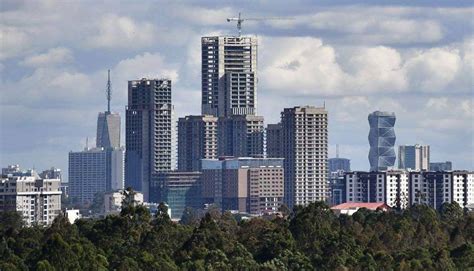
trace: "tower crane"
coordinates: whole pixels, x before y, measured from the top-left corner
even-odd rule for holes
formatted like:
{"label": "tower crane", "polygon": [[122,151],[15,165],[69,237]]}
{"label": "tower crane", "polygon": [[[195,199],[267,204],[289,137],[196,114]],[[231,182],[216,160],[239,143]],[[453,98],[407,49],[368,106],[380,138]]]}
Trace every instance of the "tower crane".
{"label": "tower crane", "polygon": [[242,23],[245,21],[253,21],[272,20],[291,20],[292,18],[271,17],[252,18],[243,18],[241,17],[241,13],[240,11],[238,17],[235,17],[227,18],[227,22],[237,21],[237,26],[239,37],[241,36],[242,28]]}

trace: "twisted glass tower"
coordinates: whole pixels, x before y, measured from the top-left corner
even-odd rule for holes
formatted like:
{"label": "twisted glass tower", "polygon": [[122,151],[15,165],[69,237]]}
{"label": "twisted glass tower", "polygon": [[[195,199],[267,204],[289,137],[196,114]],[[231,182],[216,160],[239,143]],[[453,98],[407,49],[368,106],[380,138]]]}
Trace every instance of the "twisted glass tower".
{"label": "twisted glass tower", "polygon": [[368,138],[370,146],[369,156],[368,157],[370,164],[370,171],[382,171],[387,170],[388,167],[393,167],[395,162],[396,157],[394,149],[394,145],[396,140],[394,129],[396,118],[394,113],[388,112],[376,111],[368,115],[369,126],[370,124],[370,130]]}

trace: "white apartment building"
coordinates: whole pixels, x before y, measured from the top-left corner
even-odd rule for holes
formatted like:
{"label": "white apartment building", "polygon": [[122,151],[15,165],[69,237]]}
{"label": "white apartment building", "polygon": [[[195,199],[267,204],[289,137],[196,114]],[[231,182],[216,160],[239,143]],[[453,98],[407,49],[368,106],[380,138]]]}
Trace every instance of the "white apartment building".
{"label": "white apartment building", "polygon": [[38,179],[35,175],[29,176],[9,176],[0,178],[0,212],[11,211],[16,211],[22,214],[24,222],[29,226],[35,224],[47,225],[51,224],[61,211],[61,200],[60,179]]}

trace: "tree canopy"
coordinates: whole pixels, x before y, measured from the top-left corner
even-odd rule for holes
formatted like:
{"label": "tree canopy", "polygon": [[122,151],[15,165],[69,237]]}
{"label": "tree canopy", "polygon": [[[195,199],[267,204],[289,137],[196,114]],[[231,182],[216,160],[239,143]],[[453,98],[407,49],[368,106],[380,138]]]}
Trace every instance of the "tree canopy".
{"label": "tree canopy", "polygon": [[238,221],[228,212],[221,214],[213,210],[198,218],[190,210],[185,223],[174,223],[168,216],[166,206],[162,204],[154,217],[145,207],[133,204],[126,205],[119,215],[111,215],[101,219],[81,219],[72,225],[61,215],[48,227],[35,226],[26,227],[17,213],[0,213],[0,270],[315,270],[464,270],[474,268],[474,214],[463,211],[456,203],[446,204],[438,211],[419,204],[403,211],[384,212],[361,209],[352,216],[336,216],[325,203],[317,202],[305,207],[298,207],[289,215],[270,219],[256,218]]}

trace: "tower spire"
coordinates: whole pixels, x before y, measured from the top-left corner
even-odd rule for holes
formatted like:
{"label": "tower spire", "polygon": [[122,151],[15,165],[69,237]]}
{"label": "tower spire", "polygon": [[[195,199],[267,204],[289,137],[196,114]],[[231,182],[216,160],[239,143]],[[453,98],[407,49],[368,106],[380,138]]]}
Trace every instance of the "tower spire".
{"label": "tower spire", "polygon": [[339,158],[339,144],[336,144],[336,158]]}
{"label": "tower spire", "polygon": [[112,91],[111,90],[110,72],[110,69],[108,69],[108,74],[107,87],[106,91],[107,101],[107,113],[110,113],[110,104]]}

